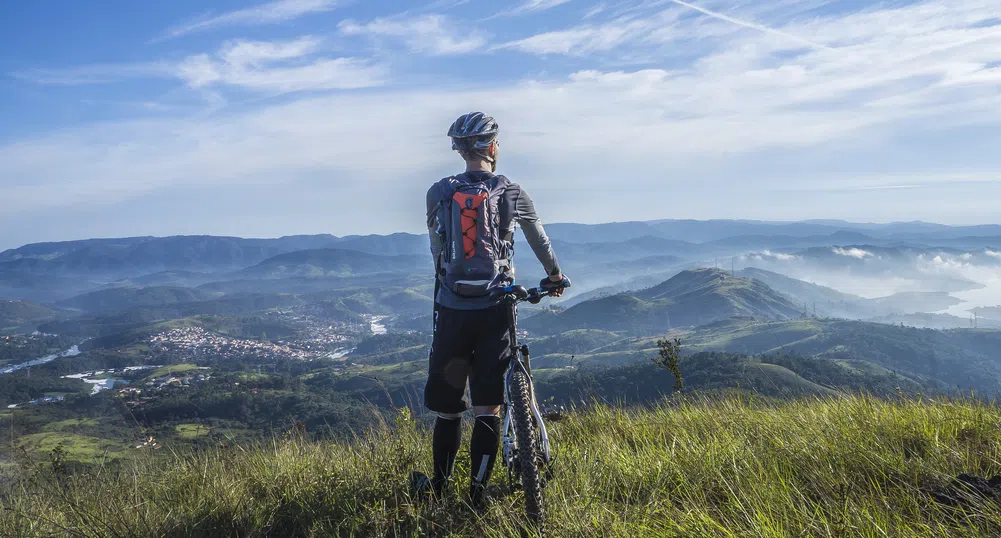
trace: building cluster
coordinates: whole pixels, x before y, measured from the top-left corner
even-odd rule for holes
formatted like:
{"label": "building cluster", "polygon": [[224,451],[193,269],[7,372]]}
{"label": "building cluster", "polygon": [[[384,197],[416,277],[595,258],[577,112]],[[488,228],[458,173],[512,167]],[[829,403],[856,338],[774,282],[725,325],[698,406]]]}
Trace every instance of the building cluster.
{"label": "building cluster", "polygon": [[205,357],[224,358],[289,359],[311,359],[315,355],[310,350],[293,348],[288,345],[261,341],[232,338],[208,332],[199,327],[187,327],[164,332],[151,337],[149,341],[152,348],[161,352],[168,352],[182,359]]}
{"label": "building cluster", "polygon": [[321,304],[308,304],[299,306],[289,310],[274,310],[267,313],[269,320],[285,326],[294,327],[298,330],[294,341],[283,340],[280,342],[295,348],[300,348],[314,352],[328,351],[338,348],[351,339],[350,335],[359,332],[359,325],[332,320],[323,313]]}
{"label": "building cluster", "polygon": [[173,373],[148,380],[140,386],[130,386],[118,390],[117,394],[124,399],[127,406],[134,408],[150,402],[156,399],[165,391],[188,388],[202,383],[212,378],[208,372],[209,368],[201,367],[196,369]]}

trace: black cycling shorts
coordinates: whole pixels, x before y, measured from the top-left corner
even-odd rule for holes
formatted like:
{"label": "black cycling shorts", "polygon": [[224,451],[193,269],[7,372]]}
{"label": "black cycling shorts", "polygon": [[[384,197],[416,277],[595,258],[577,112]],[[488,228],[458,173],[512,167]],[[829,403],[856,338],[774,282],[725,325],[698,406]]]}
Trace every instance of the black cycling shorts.
{"label": "black cycling shorts", "polygon": [[424,405],[431,411],[442,413],[461,413],[468,408],[464,395],[467,378],[473,407],[502,405],[504,396],[504,376],[508,366],[510,349],[509,328],[506,306],[500,305],[480,310],[455,310],[438,305],[435,317],[433,342],[429,363],[428,377],[424,394]]}

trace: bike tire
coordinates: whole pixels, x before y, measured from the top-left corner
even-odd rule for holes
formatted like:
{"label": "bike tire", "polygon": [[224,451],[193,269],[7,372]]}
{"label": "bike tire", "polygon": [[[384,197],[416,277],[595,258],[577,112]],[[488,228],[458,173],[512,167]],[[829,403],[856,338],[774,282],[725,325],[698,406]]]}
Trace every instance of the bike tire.
{"label": "bike tire", "polygon": [[544,515],[542,492],[542,483],[539,464],[540,456],[537,449],[537,434],[531,409],[531,400],[530,381],[524,370],[516,367],[511,376],[510,394],[514,429],[516,436],[522,488],[524,492],[526,512],[529,520],[541,531]]}

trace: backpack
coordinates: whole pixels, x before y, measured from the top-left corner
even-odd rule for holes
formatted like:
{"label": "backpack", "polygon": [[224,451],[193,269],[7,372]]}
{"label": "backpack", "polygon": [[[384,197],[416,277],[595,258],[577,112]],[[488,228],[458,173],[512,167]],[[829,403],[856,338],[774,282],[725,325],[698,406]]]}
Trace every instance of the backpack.
{"label": "backpack", "polygon": [[[511,221],[511,217],[503,220],[501,213],[506,211],[503,195],[510,183],[506,177],[497,175],[478,182],[463,181],[454,176],[443,179],[438,183],[439,199],[436,212],[438,225],[436,231],[442,239],[443,248],[438,270],[440,283],[460,297],[482,297],[488,295],[492,289],[513,283],[513,268],[511,262],[513,247],[513,230],[502,229],[502,220]],[[503,222],[506,227],[511,227],[512,222]]]}

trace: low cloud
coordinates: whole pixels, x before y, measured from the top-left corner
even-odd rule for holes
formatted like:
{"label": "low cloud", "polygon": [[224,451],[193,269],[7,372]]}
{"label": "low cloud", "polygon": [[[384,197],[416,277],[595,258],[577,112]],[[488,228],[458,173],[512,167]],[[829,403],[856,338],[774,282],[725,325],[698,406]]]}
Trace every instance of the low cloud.
{"label": "low cloud", "polygon": [[778,253],[774,253],[767,249],[763,251],[764,256],[772,257],[780,261],[790,261],[798,259],[798,257],[794,255],[790,254]]}
{"label": "low cloud", "polygon": [[872,257],[873,254],[865,250],[854,247],[846,249],[841,247],[832,247],[832,252],[838,255],[860,259],[864,259],[868,257]]}

